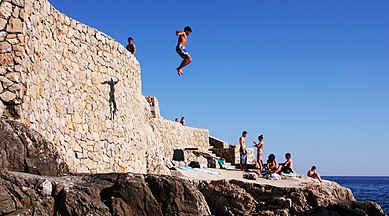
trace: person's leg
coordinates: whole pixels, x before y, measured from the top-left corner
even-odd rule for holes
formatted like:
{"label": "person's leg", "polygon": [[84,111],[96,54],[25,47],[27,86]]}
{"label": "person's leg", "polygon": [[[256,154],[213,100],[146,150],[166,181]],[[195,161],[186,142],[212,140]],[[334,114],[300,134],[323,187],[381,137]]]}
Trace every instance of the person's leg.
{"label": "person's leg", "polygon": [[277,168],[275,173],[277,174],[281,171],[283,166],[280,166]]}
{"label": "person's leg", "polygon": [[319,173],[317,173],[315,174],[317,179],[322,183],[322,180]]}
{"label": "person's leg", "polygon": [[243,162],[244,166],[244,170],[246,171],[249,171],[247,167],[247,153],[246,155],[245,153]]}
{"label": "person's leg", "polygon": [[176,68],[176,69],[178,73],[178,75],[184,74],[183,73],[182,68],[186,66],[187,65],[192,62],[192,59],[189,53],[188,53],[181,63],[180,66]]}

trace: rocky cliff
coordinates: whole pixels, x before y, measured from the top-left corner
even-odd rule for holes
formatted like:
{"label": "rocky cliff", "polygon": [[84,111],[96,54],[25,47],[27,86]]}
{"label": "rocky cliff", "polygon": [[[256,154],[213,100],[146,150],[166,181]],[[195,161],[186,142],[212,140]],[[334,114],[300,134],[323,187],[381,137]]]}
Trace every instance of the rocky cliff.
{"label": "rocky cliff", "polygon": [[311,215],[384,215],[383,211],[375,202],[356,202],[349,190],[334,183],[325,187],[319,185],[303,188],[282,188],[239,181],[192,181],[173,176],[130,174],[110,174],[80,175],[61,177],[48,177],[19,173],[1,171],[0,176],[0,215],[9,215],[128,215],[194,215]]}

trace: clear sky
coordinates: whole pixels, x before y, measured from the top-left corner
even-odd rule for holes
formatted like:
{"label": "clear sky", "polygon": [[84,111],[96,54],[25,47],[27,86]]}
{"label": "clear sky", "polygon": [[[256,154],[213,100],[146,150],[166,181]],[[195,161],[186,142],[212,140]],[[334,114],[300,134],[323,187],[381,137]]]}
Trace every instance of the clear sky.
{"label": "clear sky", "polygon": [[[137,47],[136,58],[141,62],[143,95],[153,95],[158,98],[162,116],[170,120],[184,116],[189,126],[208,128],[211,135],[236,145],[242,130],[248,130],[247,142],[250,147],[259,134],[263,134],[265,143],[265,158],[270,153],[275,153],[278,161],[284,161],[285,152],[291,152],[297,172],[304,173],[314,164],[322,175],[389,175],[389,0],[329,0],[269,1],[259,0],[237,1],[226,0],[198,1],[153,1],[147,0],[139,1],[117,0],[107,1],[85,0],[49,0],[58,10],[109,35],[126,46],[128,36],[132,36]],[[176,40],[175,31],[183,29],[188,24],[194,29],[188,40],[187,47],[194,61],[184,69],[185,75],[179,78],[175,70],[181,60],[175,52]]]}

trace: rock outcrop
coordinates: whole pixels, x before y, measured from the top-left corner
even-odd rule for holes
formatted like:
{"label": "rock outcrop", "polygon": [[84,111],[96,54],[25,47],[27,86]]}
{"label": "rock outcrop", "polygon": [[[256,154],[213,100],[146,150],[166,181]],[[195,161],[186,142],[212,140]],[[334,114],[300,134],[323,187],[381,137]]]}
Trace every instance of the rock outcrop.
{"label": "rock outcrop", "polygon": [[199,181],[189,180],[174,176],[132,174],[128,173],[114,174],[90,174],[61,177],[48,177],[14,172],[0,171],[0,215],[8,214],[13,215],[103,215],[204,215],[385,215],[379,205],[371,202],[357,202],[349,190],[334,183],[324,186],[319,185],[302,188],[282,188],[234,180],[226,181]]}
{"label": "rock outcrop", "polygon": [[25,125],[13,120],[0,120],[0,164],[2,169],[7,169],[13,171],[26,172],[34,174],[53,176],[62,175],[68,173],[68,168],[58,155],[53,144],[45,140],[39,133]]}

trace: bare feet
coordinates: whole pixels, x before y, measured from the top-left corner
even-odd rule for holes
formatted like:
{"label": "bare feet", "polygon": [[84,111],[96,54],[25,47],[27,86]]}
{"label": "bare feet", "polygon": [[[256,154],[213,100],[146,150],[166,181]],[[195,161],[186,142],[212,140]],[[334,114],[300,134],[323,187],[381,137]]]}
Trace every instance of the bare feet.
{"label": "bare feet", "polygon": [[181,70],[183,69],[177,68],[176,69],[179,76],[182,75],[184,75],[183,71]]}

